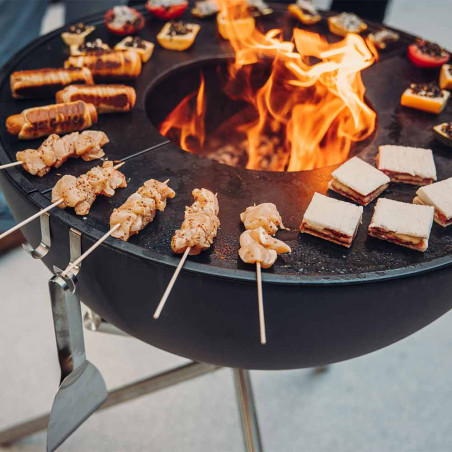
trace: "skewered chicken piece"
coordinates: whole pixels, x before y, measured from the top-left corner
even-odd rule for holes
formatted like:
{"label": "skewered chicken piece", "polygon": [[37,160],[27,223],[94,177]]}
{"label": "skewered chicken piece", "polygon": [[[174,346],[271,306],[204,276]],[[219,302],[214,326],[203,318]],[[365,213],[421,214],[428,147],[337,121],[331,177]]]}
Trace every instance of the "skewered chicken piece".
{"label": "skewered chicken piece", "polygon": [[146,227],[154,218],[157,210],[164,211],[166,204],[167,198],[174,198],[175,192],[168,186],[166,182],[160,182],[154,179],[151,179],[147,181],[118,208],[114,210],[110,218],[110,225],[111,229],[117,226],[111,235],[124,241],[128,241],[131,235],[136,234]]}
{"label": "skewered chicken piece", "polygon": [[270,268],[275,262],[279,254],[291,252],[291,248],[285,243],[270,236],[262,227],[258,227],[258,228],[245,231],[240,236],[240,248],[239,253],[240,257],[245,263],[254,264],[259,262],[264,269]]}
{"label": "skewered chicken piece", "polygon": [[153,179],[147,181],[118,208],[114,210],[110,218],[110,230],[105,234],[77,259],[68,265],[68,267],[62,272],[62,276],[66,275],[74,268],[75,268],[110,236],[126,241],[130,238],[131,235],[136,234],[153,221],[157,209],[161,211],[165,210],[167,198],[173,198],[175,193],[167,184],[168,180],[162,183]]}
{"label": "skewered chicken piece", "polygon": [[185,217],[180,229],[176,231],[172,239],[171,246],[174,253],[181,254],[185,252],[187,248],[190,248],[189,255],[197,255],[209,248],[217,234],[218,227],[220,226],[220,221],[218,217],[219,208],[217,196],[207,189],[202,188],[193,190],[192,194],[195,200],[193,204],[185,209]]}
{"label": "skewered chicken piece", "polygon": [[282,219],[275,205],[271,203],[264,203],[257,205],[251,206],[241,213],[240,217],[247,230],[240,235],[240,242],[239,257],[246,263],[256,265],[256,276],[258,296],[259,323],[260,329],[260,338],[261,344],[266,344],[266,333],[262,286],[261,268],[270,268],[275,262],[279,253],[291,252],[291,248],[283,242],[272,237],[279,229],[286,229],[283,224]]}
{"label": "skewered chicken piece", "polygon": [[107,135],[100,131],[88,130],[80,133],[76,132],[61,137],[56,134],[50,135],[41,145],[37,150],[29,149],[23,151],[17,152],[16,157],[18,161],[22,162],[24,169],[31,174],[42,177],[48,173],[52,167],[56,168],[60,167],[63,163],[71,157],[80,157],[86,161],[91,161],[103,157],[105,154],[102,147],[109,142]]}
{"label": "skewered chicken piece", "polygon": [[98,194],[109,197],[114,196],[116,188],[122,188],[127,187],[126,177],[113,166],[113,162],[107,161],[101,166],[95,167],[77,178],[75,176],[65,175],[57,182],[52,191],[52,202],[63,200],[59,205],[60,208],[73,207],[77,215],[87,215]]}
{"label": "skewered chicken piece", "polygon": [[268,234],[273,235],[280,229],[286,229],[283,224],[282,219],[274,203],[263,203],[261,204],[248,207],[245,211],[240,214],[240,218],[246,229],[254,229],[262,226]]}
{"label": "skewered chicken piece", "polygon": [[193,204],[185,209],[185,217],[180,229],[176,231],[172,238],[171,245],[173,252],[177,254],[183,254],[175,271],[158,305],[154,314],[154,319],[158,319],[168,298],[188,255],[197,255],[210,247],[217,234],[218,227],[220,226],[220,221],[218,217],[219,207],[217,195],[204,188],[199,189],[194,189],[192,193],[194,200]]}

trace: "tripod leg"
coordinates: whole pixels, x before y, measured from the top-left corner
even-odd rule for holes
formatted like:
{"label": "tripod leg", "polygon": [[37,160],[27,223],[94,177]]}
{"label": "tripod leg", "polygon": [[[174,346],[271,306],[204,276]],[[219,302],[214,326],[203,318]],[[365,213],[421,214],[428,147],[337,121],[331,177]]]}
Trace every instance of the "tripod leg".
{"label": "tripod leg", "polygon": [[254,399],[250,377],[248,370],[238,369],[233,369],[237,400],[240,413],[244,443],[246,452],[262,452],[262,445],[256,411],[254,403]]}

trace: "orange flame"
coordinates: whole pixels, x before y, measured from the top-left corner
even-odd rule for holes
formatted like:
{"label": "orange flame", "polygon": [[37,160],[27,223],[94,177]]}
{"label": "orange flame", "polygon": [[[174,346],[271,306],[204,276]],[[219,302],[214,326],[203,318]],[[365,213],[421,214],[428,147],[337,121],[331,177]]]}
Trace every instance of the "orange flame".
{"label": "orange flame", "polygon": [[[236,132],[246,136],[247,168],[296,171],[337,164],[347,159],[352,143],[367,138],[375,128],[376,114],[364,101],[365,88],[361,78],[361,71],[374,63],[377,54],[358,34],[349,34],[341,41],[330,45],[323,36],[295,28],[292,41],[283,41],[281,30],[274,29],[264,34],[256,29],[249,35],[241,33],[236,26],[237,20],[245,17],[243,2],[235,0],[222,0],[221,16],[235,54],[235,61],[229,65],[229,78],[224,90],[231,98],[247,102],[256,114],[251,121],[249,114],[226,122]],[[189,95],[173,110],[160,127],[160,132],[174,141],[187,151],[201,153],[206,139],[204,122],[206,111],[204,84],[203,78],[198,91]],[[265,61],[271,63],[271,73],[264,83],[256,87],[251,78],[254,66]],[[281,138],[269,146],[268,138],[276,135]],[[224,132],[224,123],[220,129]]]}
{"label": "orange flame", "polygon": [[[204,91],[205,81],[201,74],[201,82],[198,91],[190,94],[183,99],[180,103],[161,124],[159,130],[161,134],[178,143],[182,149],[195,153],[199,153],[203,148],[205,137],[205,131],[204,122],[206,110],[206,103]],[[195,108],[191,106],[195,100]]]}

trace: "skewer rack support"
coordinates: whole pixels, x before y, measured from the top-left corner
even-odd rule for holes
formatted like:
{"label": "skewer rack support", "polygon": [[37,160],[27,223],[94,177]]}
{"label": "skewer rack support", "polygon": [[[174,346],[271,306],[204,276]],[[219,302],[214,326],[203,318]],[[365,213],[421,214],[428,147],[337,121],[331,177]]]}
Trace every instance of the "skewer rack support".
{"label": "skewer rack support", "polygon": [[41,216],[40,220],[41,240],[38,246],[34,248],[28,243],[23,244],[23,249],[30,255],[35,259],[39,259],[40,260],[46,256],[50,250],[51,244],[50,221],[50,214],[47,212]]}

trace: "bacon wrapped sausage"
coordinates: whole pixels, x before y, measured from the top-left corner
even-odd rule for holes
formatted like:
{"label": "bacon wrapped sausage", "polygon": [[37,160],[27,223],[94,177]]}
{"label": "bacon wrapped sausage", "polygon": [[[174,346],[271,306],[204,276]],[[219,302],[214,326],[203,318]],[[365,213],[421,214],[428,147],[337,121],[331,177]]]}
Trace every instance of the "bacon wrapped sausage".
{"label": "bacon wrapped sausage", "polygon": [[190,247],[189,255],[196,255],[209,248],[217,234],[218,227],[220,226],[220,221],[218,217],[219,207],[217,196],[207,189],[202,188],[193,190],[192,194],[195,200],[193,204],[185,209],[185,217],[180,229],[176,231],[172,239],[171,246],[174,253],[181,254],[185,252],[188,247]]}
{"label": "bacon wrapped sausage", "polygon": [[94,83],[91,71],[87,68],[42,68],[44,69],[26,70],[13,72],[10,77],[10,85],[13,98],[44,98],[53,96],[57,91],[70,84],[84,84],[91,85]]}
{"label": "bacon wrapped sausage", "polygon": [[89,86],[71,85],[56,93],[56,101],[59,103],[66,103],[80,100],[95,105],[96,109],[99,114],[107,113],[128,112],[134,107],[136,99],[136,93],[133,87],[125,85],[95,85]]}
{"label": "bacon wrapped sausage", "polygon": [[97,53],[81,56],[72,56],[67,59],[64,64],[65,68],[76,67],[86,67],[90,69],[93,75],[96,80],[109,80],[113,81],[120,80],[128,80],[137,78],[141,74],[142,64],[140,55],[133,51],[113,51],[96,54]]}
{"label": "bacon wrapped sausage", "polygon": [[87,129],[97,122],[97,112],[95,106],[81,101],[64,103],[26,109],[22,113],[11,116],[7,118],[6,125],[7,130],[10,134],[17,135],[19,139],[34,139],[54,133],[61,134]]}
{"label": "bacon wrapped sausage", "polygon": [[128,186],[124,174],[114,168],[113,162],[107,161],[102,164],[104,165],[93,168],[86,173],[78,177],[67,175],[64,176],[57,182],[52,191],[52,203],[61,199],[64,201],[58,205],[60,208],[73,207],[77,215],[84,215],[88,214],[93,203],[98,195],[103,195],[109,197],[114,196],[116,188],[123,188]]}
{"label": "bacon wrapped sausage", "polygon": [[147,181],[118,208],[114,210],[110,218],[110,227],[112,228],[117,225],[121,225],[111,235],[124,241],[128,241],[131,235],[137,234],[149,224],[154,218],[157,210],[164,212],[166,205],[167,198],[174,198],[175,193],[166,183],[162,183],[154,179],[151,179]]}
{"label": "bacon wrapped sausage", "polygon": [[88,130],[81,133],[77,132],[66,135],[61,138],[58,134],[53,134],[48,137],[37,150],[33,149],[28,149],[16,153],[17,160],[23,162],[23,168],[32,175],[36,175],[42,177],[48,173],[52,167],[57,168],[61,166],[67,159],[79,157],[86,161],[91,161],[103,157],[105,154],[102,147],[109,142],[107,135],[100,131]]}

